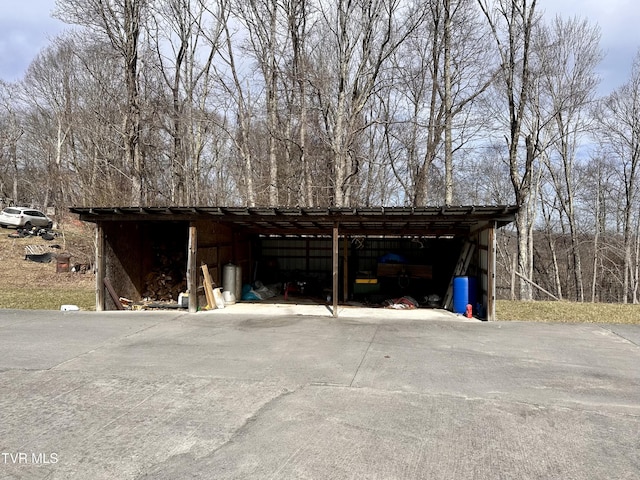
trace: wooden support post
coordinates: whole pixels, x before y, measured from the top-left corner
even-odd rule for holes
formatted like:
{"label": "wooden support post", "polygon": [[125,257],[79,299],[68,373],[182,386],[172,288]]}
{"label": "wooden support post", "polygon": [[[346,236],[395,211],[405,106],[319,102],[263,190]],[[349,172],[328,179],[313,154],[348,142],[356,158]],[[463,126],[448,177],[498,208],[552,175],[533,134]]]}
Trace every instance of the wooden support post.
{"label": "wooden support post", "polygon": [[343,238],[343,298],[343,302],[347,303],[348,297],[349,286],[348,281],[348,240],[345,235]]}
{"label": "wooden support post", "polygon": [[105,311],[105,286],[104,282],[106,271],[105,257],[104,253],[105,247],[104,227],[100,221],[96,225],[95,236],[96,234],[96,311]]}
{"label": "wooden support post", "polygon": [[187,291],[189,295],[188,300],[189,303],[188,308],[190,313],[196,313],[198,308],[197,289],[197,228],[192,221],[189,227],[188,247],[187,270]]}
{"label": "wooden support post", "polygon": [[332,285],[333,289],[332,293],[333,305],[333,317],[336,318],[338,317],[338,295],[339,291],[338,284],[338,275],[339,253],[339,236],[338,223],[336,222],[333,227],[332,256],[332,277],[333,281]]}
{"label": "wooden support post", "polygon": [[488,232],[487,269],[487,306],[486,317],[487,321],[492,321],[496,320],[495,309],[496,287],[495,277],[496,273],[496,222],[493,223]]}

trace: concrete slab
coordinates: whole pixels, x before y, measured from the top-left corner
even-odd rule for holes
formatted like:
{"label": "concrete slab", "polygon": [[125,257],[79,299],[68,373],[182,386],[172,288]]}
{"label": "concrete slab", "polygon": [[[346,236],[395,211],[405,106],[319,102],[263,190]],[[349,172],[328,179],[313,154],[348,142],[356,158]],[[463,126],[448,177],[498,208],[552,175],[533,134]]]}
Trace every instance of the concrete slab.
{"label": "concrete slab", "polygon": [[168,312],[140,312],[135,316],[125,312],[105,312],[99,315],[91,312],[28,311],[10,310],[0,310],[0,333],[2,344],[3,359],[0,368],[37,369],[51,368],[63,362],[129,336],[178,317],[179,314]]}
{"label": "concrete slab", "polygon": [[623,339],[636,345],[640,346],[640,330],[634,325],[617,325],[602,325],[602,328],[618,336]]}
{"label": "concrete slab", "polygon": [[[277,399],[266,406],[257,418],[214,454],[195,460],[187,455],[173,458],[156,466],[145,478],[162,479],[186,478],[247,479],[283,478],[291,479],[308,478],[455,479],[536,478],[627,478],[639,468],[631,444],[620,450],[616,440],[611,440],[611,430],[616,430],[615,438],[631,443],[637,436],[638,420],[619,417],[604,419],[596,412],[578,410],[565,410],[534,405],[445,396],[408,394],[376,390],[310,386]],[[593,462],[607,455],[606,462]]]}
{"label": "concrete slab", "polygon": [[[470,319],[443,309],[422,308],[418,309],[399,309],[376,307],[367,307],[347,305],[339,305],[338,310],[338,318],[368,319],[369,321],[377,319],[384,320],[400,319],[405,320],[439,320],[443,321],[450,320],[460,322],[478,322],[478,319]],[[333,317],[332,306],[319,304],[300,304],[292,301],[280,303],[258,303],[240,302],[224,308],[201,313],[209,315],[255,315],[278,316],[282,315],[303,316]]]}
{"label": "concrete slab", "polygon": [[324,311],[275,306],[245,311],[233,308],[198,314],[171,312],[48,312],[0,311],[0,444],[0,478],[32,479],[321,478],[493,479],[500,478],[634,479],[640,477],[640,368],[639,326],[472,322],[458,316],[412,317],[413,312],[354,310],[336,320]]}

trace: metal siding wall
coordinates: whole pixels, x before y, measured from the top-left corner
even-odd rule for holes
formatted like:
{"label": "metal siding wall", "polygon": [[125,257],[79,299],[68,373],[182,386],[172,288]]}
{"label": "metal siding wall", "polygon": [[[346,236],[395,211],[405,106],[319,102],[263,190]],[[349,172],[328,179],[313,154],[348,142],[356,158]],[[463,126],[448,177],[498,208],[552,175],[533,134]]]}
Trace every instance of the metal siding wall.
{"label": "metal siding wall", "polygon": [[276,258],[278,262],[279,269],[285,271],[319,272],[326,271],[331,271],[332,264],[331,239],[315,239],[265,238],[261,240],[261,253],[263,257]]}

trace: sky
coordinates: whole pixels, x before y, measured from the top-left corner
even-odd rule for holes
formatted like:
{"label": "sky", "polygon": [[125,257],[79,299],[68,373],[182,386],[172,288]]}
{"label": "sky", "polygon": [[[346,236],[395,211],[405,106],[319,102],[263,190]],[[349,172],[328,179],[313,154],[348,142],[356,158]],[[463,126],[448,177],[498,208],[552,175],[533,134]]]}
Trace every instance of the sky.
{"label": "sky", "polygon": [[[632,62],[640,46],[640,2],[636,0],[538,0],[538,8],[545,11],[548,19],[558,14],[566,18],[579,16],[599,25],[602,33],[601,45],[606,56],[599,69],[602,81],[600,90],[604,95],[624,83],[629,77]],[[34,57],[50,43],[51,39],[67,28],[65,24],[51,17],[51,13],[55,7],[55,0],[0,0],[0,79],[9,82],[20,80]]]}
{"label": "sky", "polygon": [[55,6],[55,0],[0,0],[0,79],[9,82],[20,80],[23,76],[29,64],[38,53],[49,44],[51,39],[68,27],[58,20],[51,18],[51,13]]}

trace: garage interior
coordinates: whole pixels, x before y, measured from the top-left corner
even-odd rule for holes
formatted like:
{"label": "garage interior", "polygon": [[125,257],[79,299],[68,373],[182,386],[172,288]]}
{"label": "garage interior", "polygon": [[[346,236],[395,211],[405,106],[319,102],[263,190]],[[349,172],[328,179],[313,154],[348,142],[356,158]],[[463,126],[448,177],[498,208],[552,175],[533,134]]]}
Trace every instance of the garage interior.
{"label": "garage interior", "polygon": [[[180,293],[188,297],[188,311],[195,312],[208,305],[203,296],[204,275],[201,266],[206,264],[214,285],[223,286],[225,266],[234,265],[243,291],[238,297],[250,297],[257,287],[273,292],[277,301],[297,302],[308,301],[329,304],[335,317],[340,304],[403,307],[407,299],[421,307],[456,309],[455,300],[471,304],[476,318],[495,320],[495,231],[513,221],[517,212],[517,206],[458,206],[453,207],[299,208],[190,207],[77,207],[71,209],[81,220],[96,223],[96,307],[98,311],[122,308],[119,297],[134,302],[175,303]],[[456,296],[456,280],[466,279],[464,294]]]}

